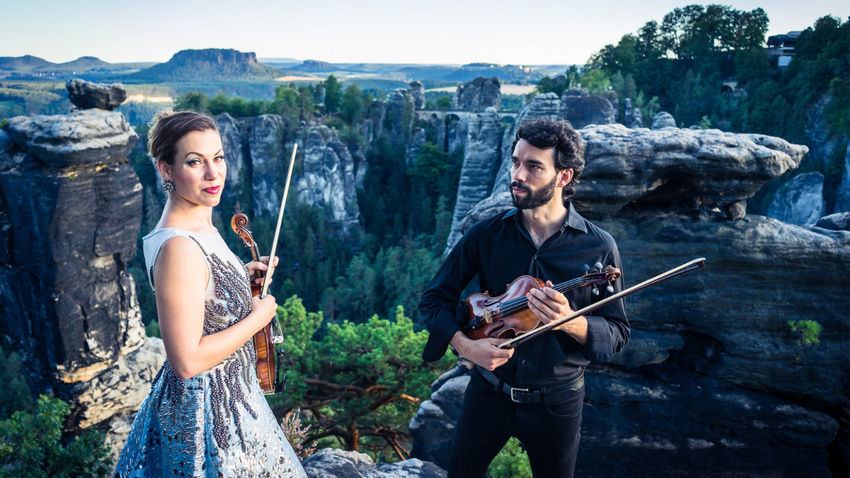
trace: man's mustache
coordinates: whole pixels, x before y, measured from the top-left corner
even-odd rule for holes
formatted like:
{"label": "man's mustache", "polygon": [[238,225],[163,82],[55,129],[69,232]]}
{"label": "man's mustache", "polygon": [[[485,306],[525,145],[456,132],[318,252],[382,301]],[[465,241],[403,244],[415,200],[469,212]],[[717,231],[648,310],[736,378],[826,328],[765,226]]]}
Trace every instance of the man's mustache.
{"label": "man's mustache", "polygon": [[530,193],[530,189],[516,181],[512,181],[514,182],[511,182],[509,188],[518,188]]}

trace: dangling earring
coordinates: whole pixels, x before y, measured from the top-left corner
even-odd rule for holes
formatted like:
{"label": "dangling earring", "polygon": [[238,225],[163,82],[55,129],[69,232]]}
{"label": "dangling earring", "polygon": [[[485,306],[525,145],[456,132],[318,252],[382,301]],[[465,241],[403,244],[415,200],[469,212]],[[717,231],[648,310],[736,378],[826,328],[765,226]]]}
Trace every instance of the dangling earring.
{"label": "dangling earring", "polygon": [[163,190],[167,193],[169,193],[175,191],[175,185],[173,181],[169,180],[163,180]]}

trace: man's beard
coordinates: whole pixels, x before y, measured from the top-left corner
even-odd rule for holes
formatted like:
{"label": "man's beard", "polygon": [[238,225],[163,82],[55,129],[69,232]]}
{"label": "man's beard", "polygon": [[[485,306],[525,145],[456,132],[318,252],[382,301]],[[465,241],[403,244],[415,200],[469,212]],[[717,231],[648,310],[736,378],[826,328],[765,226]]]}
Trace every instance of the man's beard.
{"label": "man's beard", "polygon": [[557,174],[550,183],[536,190],[532,190],[527,186],[516,181],[511,182],[510,188],[519,188],[529,193],[524,197],[518,197],[512,193],[511,194],[514,206],[521,210],[526,209],[534,209],[549,203],[554,196],[556,183],[558,178]]}

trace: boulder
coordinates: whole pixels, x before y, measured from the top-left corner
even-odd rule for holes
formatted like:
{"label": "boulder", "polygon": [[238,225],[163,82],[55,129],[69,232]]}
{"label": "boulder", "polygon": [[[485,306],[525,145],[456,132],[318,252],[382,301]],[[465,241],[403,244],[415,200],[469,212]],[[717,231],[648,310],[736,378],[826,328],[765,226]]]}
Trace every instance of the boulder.
{"label": "boulder", "polygon": [[616,118],[616,111],[609,100],[601,96],[591,95],[585,91],[580,89],[565,90],[562,96],[559,112],[560,119],[565,119],[569,121],[575,129],[580,129],[593,124],[598,125],[611,124],[615,122]]}
{"label": "boulder", "polygon": [[423,460],[432,462],[443,468],[448,468],[450,452],[455,430],[456,423],[460,415],[464,395],[470,379],[469,368],[458,365],[444,375],[457,375],[443,382],[431,395],[431,400],[424,401],[410,423],[409,428],[413,441],[411,456]]}
{"label": "boulder", "polygon": [[766,215],[791,224],[802,225],[813,225],[825,214],[826,204],[823,197],[824,176],[819,172],[811,172],[798,175],[782,186],[776,193],[766,212]]}
{"label": "boulder", "polygon": [[92,109],[94,108],[111,111],[118,107],[126,100],[127,96],[126,92],[122,84],[116,83],[109,85],[87,81],[79,79],[72,79],[65,84],[69,94],[69,99],[73,104],[81,109]]}
{"label": "boulder", "polygon": [[330,448],[324,448],[304,460],[302,464],[309,478],[442,478],[446,477],[446,472],[430,462],[424,462],[418,459],[410,459],[390,464],[382,463],[376,465],[368,455],[361,453]]}
{"label": "boulder", "polygon": [[471,81],[458,86],[456,94],[457,100],[457,108],[464,111],[480,113],[491,107],[498,110],[500,103],[501,95],[499,78],[495,77],[490,78],[478,77]]}
{"label": "boulder", "polygon": [[23,116],[11,118],[8,122],[8,133],[14,143],[25,152],[30,154],[34,159],[46,165],[61,168],[85,165],[89,166],[111,164],[124,161],[139,138],[121,113],[101,110],[81,110],[67,115],[47,116],[43,115],[28,117]]}
{"label": "boulder", "polygon": [[661,111],[654,116],[652,120],[651,127],[652,130],[659,130],[665,128],[673,128],[677,127],[675,120],[671,114],[663,111]]}
{"label": "boulder", "polygon": [[838,213],[826,216],[820,218],[814,226],[817,227],[832,230],[837,230],[850,231],[850,212],[844,212],[842,213]]}

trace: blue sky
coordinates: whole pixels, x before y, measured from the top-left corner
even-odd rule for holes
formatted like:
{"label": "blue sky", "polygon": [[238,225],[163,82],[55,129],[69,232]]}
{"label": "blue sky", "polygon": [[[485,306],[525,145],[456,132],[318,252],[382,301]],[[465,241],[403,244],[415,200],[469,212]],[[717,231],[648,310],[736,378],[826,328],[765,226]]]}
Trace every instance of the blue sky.
{"label": "blue sky", "polygon": [[769,35],[810,27],[817,18],[830,13],[845,22],[850,14],[850,2],[815,0],[780,1],[682,2],[662,0],[643,2],[637,0],[595,1],[541,0],[524,2],[499,0],[484,1],[436,0],[411,2],[403,0],[298,0],[245,0],[226,2],[214,0],[145,0],[132,2],[93,0],[3,1],[3,41],[0,45],[0,56],[34,55],[57,63],[92,55],[108,62],[165,61],[181,49],[226,48],[255,52],[259,58],[285,57],[336,62],[431,63],[460,64],[479,61],[507,64],[580,64],[607,43],[616,43],[624,33],[634,32],[650,19],[659,21],[672,9],[690,4],[722,3],[746,11],[762,6],[770,18]]}

